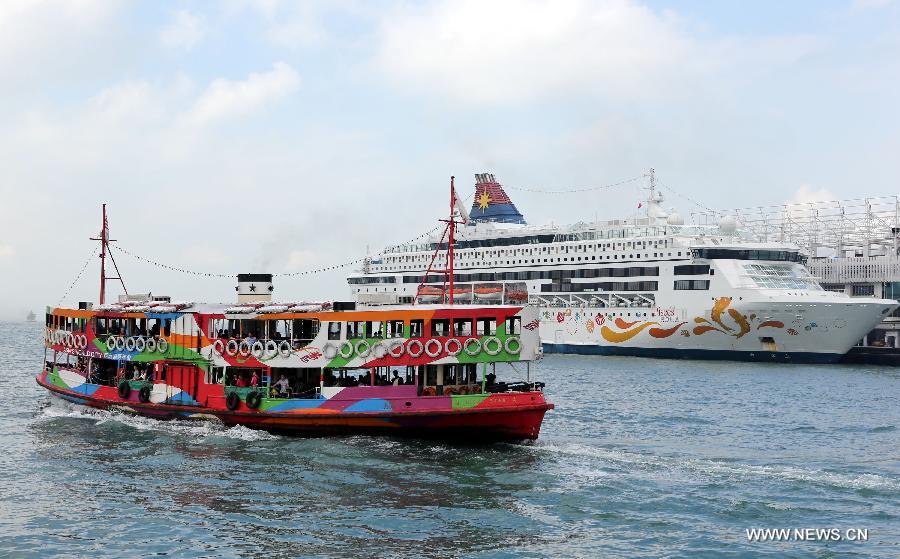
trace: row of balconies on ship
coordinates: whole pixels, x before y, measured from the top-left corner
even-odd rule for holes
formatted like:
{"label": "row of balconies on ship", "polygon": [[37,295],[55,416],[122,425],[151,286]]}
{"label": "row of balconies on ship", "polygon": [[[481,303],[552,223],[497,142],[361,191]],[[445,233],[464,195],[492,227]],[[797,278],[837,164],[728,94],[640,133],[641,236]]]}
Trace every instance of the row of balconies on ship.
{"label": "row of balconies on ship", "polygon": [[811,274],[816,277],[823,283],[889,282],[900,282],[900,259],[888,256],[872,256],[868,257],[812,258],[806,263]]}

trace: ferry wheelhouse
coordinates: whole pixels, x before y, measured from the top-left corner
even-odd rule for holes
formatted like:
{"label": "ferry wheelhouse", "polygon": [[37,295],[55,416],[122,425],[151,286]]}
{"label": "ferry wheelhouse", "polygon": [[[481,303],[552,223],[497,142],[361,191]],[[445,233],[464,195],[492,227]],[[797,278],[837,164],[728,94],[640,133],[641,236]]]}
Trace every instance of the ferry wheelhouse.
{"label": "ferry wheelhouse", "polygon": [[[172,302],[166,297],[124,296],[115,304],[80,304],[78,308],[49,308],[46,313],[45,364],[36,381],[59,398],[79,404],[163,419],[189,418],[221,420],[225,425],[241,425],[273,432],[306,435],[377,433],[472,440],[520,440],[537,438],[545,412],[553,408],[543,396],[544,384],[531,380],[531,363],[541,357],[538,309],[521,305],[401,305],[362,310],[347,302],[271,302],[271,274],[243,274],[238,276],[238,303],[217,305]],[[514,367],[526,377],[520,382],[498,382],[496,371],[498,363]],[[104,217],[104,256],[108,234]],[[107,280],[101,271],[101,294]]]}

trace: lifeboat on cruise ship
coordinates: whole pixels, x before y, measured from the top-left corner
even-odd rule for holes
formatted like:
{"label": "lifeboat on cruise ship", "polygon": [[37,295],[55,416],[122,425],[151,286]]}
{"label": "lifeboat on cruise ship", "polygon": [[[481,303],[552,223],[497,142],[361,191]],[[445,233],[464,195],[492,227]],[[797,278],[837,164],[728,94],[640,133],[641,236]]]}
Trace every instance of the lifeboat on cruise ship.
{"label": "lifeboat on cruise ship", "polygon": [[501,300],[503,296],[503,287],[498,285],[499,286],[478,286],[474,288],[474,294],[476,299],[482,301],[487,301],[492,302]]}
{"label": "lifeboat on cruise ship", "polygon": [[435,303],[440,302],[444,292],[441,288],[430,286],[423,286],[418,289],[416,300],[421,303]]}

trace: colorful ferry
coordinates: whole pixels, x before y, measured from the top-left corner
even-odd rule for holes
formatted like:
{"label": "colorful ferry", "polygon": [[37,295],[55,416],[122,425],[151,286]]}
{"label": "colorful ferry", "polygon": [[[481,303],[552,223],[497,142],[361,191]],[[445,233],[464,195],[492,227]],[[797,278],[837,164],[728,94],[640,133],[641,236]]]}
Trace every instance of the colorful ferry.
{"label": "colorful ferry", "polygon": [[[116,303],[104,304],[105,272],[101,269],[101,304],[81,303],[78,308],[48,308],[46,313],[45,364],[36,381],[57,397],[78,404],[162,419],[217,419],[224,423],[285,434],[314,435],[375,433],[470,440],[524,440],[537,438],[545,412],[554,408],[543,396],[544,384],[531,380],[531,363],[541,357],[538,309],[521,305],[401,305],[358,311],[354,303],[308,302],[273,302],[271,274],[239,274],[237,304],[216,305],[172,302],[168,297],[124,296]],[[526,377],[520,382],[498,382],[496,372],[497,364],[510,364]],[[108,230],[104,216],[102,260],[105,264]]]}

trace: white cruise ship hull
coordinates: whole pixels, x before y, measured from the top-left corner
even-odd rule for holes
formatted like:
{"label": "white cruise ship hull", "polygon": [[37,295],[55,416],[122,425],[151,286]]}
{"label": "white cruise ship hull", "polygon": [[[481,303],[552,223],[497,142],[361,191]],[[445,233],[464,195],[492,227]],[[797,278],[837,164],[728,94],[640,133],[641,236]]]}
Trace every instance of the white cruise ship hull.
{"label": "white cruise ship hull", "polygon": [[598,307],[541,307],[540,333],[545,353],[639,356],[644,357],[810,363],[831,363],[839,361],[843,355],[880,322],[881,318],[896,307],[896,301],[874,299],[870,300],[804,302],[771,300],[747,302],[722,297],[712,300],[708,309],[689,305],[649,309],[622,309]]}

